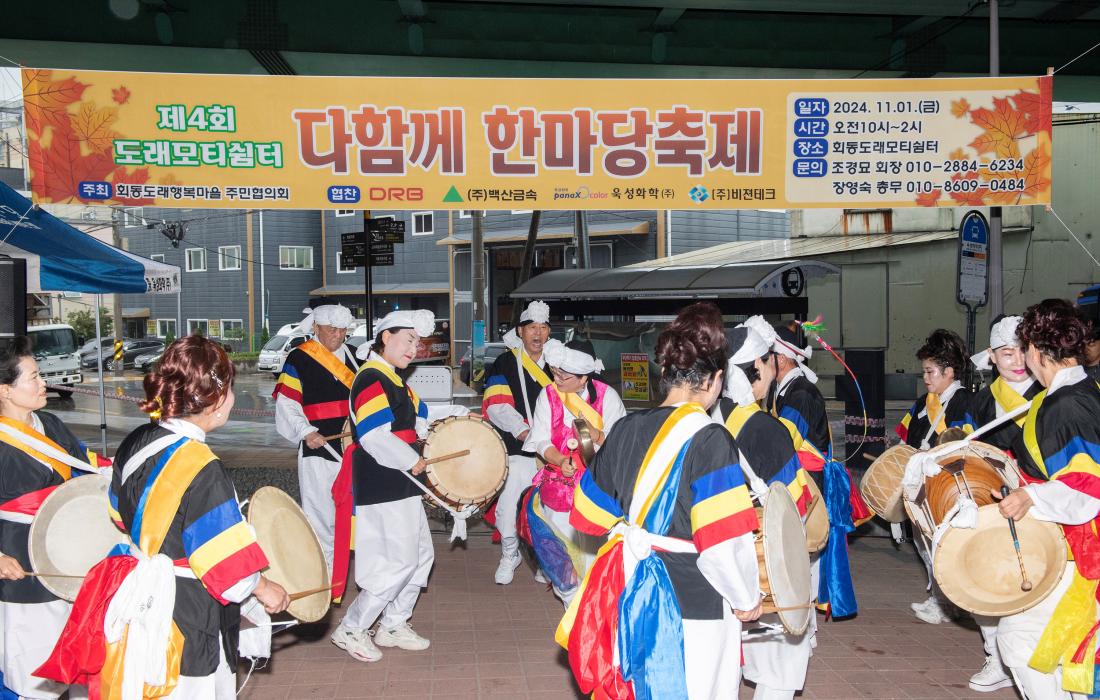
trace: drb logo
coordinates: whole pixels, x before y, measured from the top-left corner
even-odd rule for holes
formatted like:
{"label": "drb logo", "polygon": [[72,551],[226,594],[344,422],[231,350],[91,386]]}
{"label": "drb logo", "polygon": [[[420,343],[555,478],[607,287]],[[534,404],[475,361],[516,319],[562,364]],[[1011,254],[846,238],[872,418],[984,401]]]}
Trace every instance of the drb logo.
{"label": "drb logo", "polygon": [[700,185],[692,187],[689,193],[691,198],[696,204],[705,202],[710,196],[706,188]]}

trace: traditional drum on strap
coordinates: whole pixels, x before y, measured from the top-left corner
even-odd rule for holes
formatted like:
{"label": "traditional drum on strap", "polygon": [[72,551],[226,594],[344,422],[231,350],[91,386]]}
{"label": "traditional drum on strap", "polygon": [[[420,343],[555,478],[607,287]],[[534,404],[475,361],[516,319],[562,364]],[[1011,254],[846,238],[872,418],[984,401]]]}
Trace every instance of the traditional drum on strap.
{"label": "traditional drum on strap", "polygon": [[975,529],[950,528],[943,534],[933,555],[933,572],[941,590],[952,603],[974,614],[998,617],[1019,613],[1038,604],[1056,587],[1063,573],[1066,560],[1066,544],[1060,527],[1053,523],[1038,520],[1028,515],[1015,523],[1025,569],[1032,584],[1031,591],[1023,591],[1021,572],[1008,524],[994,503],[978,509],[978,525]]}
{"label": "traditional drum on strap", "polygon": [[472,505],[481,506],[489,502],[503,487],[508,472],[506,447],[494,428],[487,422],[468,416],[452,416],[436,423],[431,427],[423,448],[422,456],[427,460],[467,450],[470,454],[429,464],[426,471],[428,488],[443,501],[456,508]]}
{"label": "traditional drum on strap", "polygon": [[1015,472],[1005,468],[1011,458],[1002,451],[988,444],[977,442],[956,441],[936,449],[946,450],[935,459],[944,469],[938,474],[926,478],[923,490],[917,501],[933,529],[942,523],[960,495],[966,495],[980,507],[996,502],[992,494],[999,494],[1001,487],[1005,485],[1014,488],[1019,485]]}
{"label": "traditional drum on strap", "polygon": [[811,501],[807,510],[807,517],[805,523],[807,551],[812,554],[821,551],[827,543],[829,535],[829,528],[830,522],[828,516],[827,507],[823,499],[823,495],[812,477],[807,475],[808,488],[811,495]]}
{"label": "traditional drum on strap", "polygon": [[905,519],[905,513],[902,501],[902,482],[908,460],[918,450],[906,444],[899,444],[888,449],[873,462],[867,470],[860,483],[860,491],[866,503],[878,516],[891,523],[902,523]]}
{"label": "traditional drum on strap", "polygon": [[778,482],[769,487],[763,509],[756,509],[761,526],[755,538],[760,575],[760,588],[764,594],[762,613],[777,613],[783,626],[789,634],[800,635],[806,632],[814,613],[810,577],[810,567],[806,536],[798,510],[786,487]]}
{"label": "traditional drum on strap", "polygon": [[68,601],[74,601],[83,582],[82,578],[118,544],[129,544],[129,537],[115,525],[110,516],[109,490],[111,477],[97,474],[76,477],[61,485],[44,500],[32,521],[29,534],[29,558],[32,569],[40,574],[56,573],[79,578],[59,578],[41,575],[38,580],[53,594]]}
{"label": "traditional drum on strap", "polygon": [[263,573],[267,578],[279,584],[291,595],[308,591],[316,592],[291,602],[287,612],[302,622],[316,622],[324,617],[330,606],[331,594],[329,570],[318,538],[299,505],[285,491],[266,485],[256,491],[248,503],[247,520],[255,531],[258,542],[269,562],[269,568]]}

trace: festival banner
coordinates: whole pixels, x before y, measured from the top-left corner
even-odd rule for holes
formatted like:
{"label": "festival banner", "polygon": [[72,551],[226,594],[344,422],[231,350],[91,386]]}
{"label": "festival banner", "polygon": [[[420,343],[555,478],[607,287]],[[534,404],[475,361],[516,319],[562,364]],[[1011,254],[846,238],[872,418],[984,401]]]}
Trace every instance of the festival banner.
{"label": "festival banner", "polygon": [[597,209],[866,208],[1048,204],[1051,200],[1051,77],[830,80],[674,80],[251,76],[24,69],[22,73],[32,189],[35,203],[85,203],[189,207],[332,209]]}

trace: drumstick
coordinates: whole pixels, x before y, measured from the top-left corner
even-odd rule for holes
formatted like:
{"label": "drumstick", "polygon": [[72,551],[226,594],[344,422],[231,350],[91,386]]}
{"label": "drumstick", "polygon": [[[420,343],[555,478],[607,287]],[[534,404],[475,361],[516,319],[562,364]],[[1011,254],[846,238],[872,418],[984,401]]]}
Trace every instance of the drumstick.
{"label": "drumstick", "polygon": [[[1021,590],[1026,592],[1032,590],[1033,586],[1028,577],[1022,557],[1021,549],[1014,520],[1010,517],[1007,518],[1010,531],[1013,541],[1022,579]],[[1001,493],[1002,497],[1007,497],[1010,492],[1008,486],[1001,486]]]}
{"label": "drumstick", "polygon": [[37,577],[52,577],[59,578],[82,579],[86,577],[83,575],[70,575],[57,573],[35,572],[28,572],[24,571],[24,576]]}
{"label": "drumstick", "polygon": [[467,449],[443,455],[425,460],[425,465],[430,465],[435,463],[470,455],[470,450]]}
{"label": "drumstick", "polygon": [[323,436],[323,438],[326,442],[352,436],[352,431],[341,432],[341,433],[329,436]]}
{"label": "drumstick", "polygon": [[293,593],[288,596],[290,601],[295,601],[319,593],[331,590],[335,584],[330,585]]}

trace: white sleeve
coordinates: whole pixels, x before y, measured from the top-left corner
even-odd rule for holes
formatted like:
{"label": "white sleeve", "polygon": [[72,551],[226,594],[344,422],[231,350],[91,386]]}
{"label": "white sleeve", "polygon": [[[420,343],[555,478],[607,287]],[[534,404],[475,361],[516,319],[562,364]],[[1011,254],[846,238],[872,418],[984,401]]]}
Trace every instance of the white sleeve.
{"label": "white sleeve", "polygon": [[1033,502],[1030,512],[1036,519],[1067,525],[1079,525],[1095,519],[1100,512],[1100,500],[1076,490],[1057,480],[1052,480],[1044,483],[1032,484],[1024,487]]}
{"label": "white sleeve", "polygon": [[615,424],[617,422],[626,415],[626,411],[625,406],[621,398],[613,388],[609,387],[605,391],[602,408],[602,415],[604,423],[603,431],[605,435],[611,431]]}
{"label": "white sleeve", "polygon": [[409,445],[394,435],[391,431],[391,423],[387,422],[374,428],[359,439],[360,446],[382,466],[402,471],[406,471],[412,468],[420,458],[419,454]]}
{"label": "white sleeve", "polygon": [[529,434],[523,445],[523,451],[533,452],[544,457],[547,449],[553,445],[551,438],[551,419],[549,403],[544,390],[536,400]]}
{"label": "white sleeve", "polygon": [[710,547],[700,554],[697,563],[697,567],[714,589],[718,591],[730,606],[735,610],[751,610],[761,601],[757,553],[752,533],[747,533],[735,538],[721,542]]}
{"label": "white sleeve", "polygon": [[239,581],[222,593],[222,598],[232,603],[240,603],[250,596],[258,584],[260,579],[260,572],[254,572]]}
{"label": "white sleeve", "polygon": [[493,404],[486,409],[485,414],[488,421],[498,428],[518,438],[520,434],[529,429],[529,425],[520,412],[515,407],[504,404]]}
{"label": "white sleeve", "polygon": [[279,393],[275,401],[275,419],[276,429],[279,435],[296,445],[316,429],[306,418],[301,404]]}

